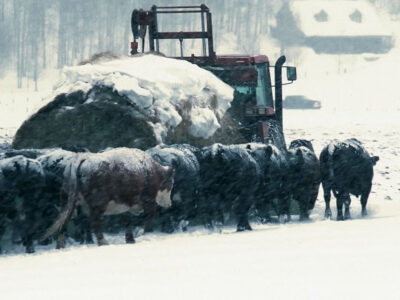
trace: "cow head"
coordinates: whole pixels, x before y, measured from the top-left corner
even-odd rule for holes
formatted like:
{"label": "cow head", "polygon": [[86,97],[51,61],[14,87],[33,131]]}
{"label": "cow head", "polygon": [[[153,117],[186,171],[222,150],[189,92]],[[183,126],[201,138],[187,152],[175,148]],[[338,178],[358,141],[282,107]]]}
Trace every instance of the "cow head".
{"label": "cow head", "polygon": [[305,156],[304,158],[305,153],[302,151],[307,150],[303,147],[299,148],[291,149],[288,150],[288,157],[289,167],[291,170],[291,172],[296,172],[294,173],[299,174],[300,170],[304,167],[305,163]]}
{"label": "cow head", "polygon": [[265,157],[269,160],[271,157],[273,153],[273,150],[271,146],[269,144],[265,149]]}
{"label": "cow head", "polygon": [[311,151],[314,152],[314,149],[311,141],[310,140],[300,139],[295,139],[297,140],[293,140],[290,144],[289,149],[293,149],[298,148],[302,146],[305,147]]}
{"label": "cow head", "polygon": [[161,183],[160,184],[160,188],[157,193],[156,198],[156,202],[159,206],[164,207],[166,208],[171,206],[172,205],[171,198],[171,191],[173,187],[174,181],[175,170],[171,167],[165,166],[164,168],[163,166],[164,172],[164,177]]}
{"label": "cow head", "polygon": [[376,165],[377,161],[379,161],[379,156],[375,156],[371,157],[371,159],[372,165]]}

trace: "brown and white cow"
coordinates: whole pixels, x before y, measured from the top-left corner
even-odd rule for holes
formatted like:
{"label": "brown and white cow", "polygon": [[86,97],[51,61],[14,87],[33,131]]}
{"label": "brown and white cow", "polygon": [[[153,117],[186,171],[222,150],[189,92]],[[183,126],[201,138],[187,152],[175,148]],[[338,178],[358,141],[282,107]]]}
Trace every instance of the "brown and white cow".
{"label": "brown and white cow", "polygon": [[[44,238],[58,232],[57,248],[63,248],[65,244],[64,232],[68,220],[77,204],[82,206],[89,215],[91,227],[95,234],[99,245],[107,245],[101,229],[101,222],[103,215],[119,214],[129,212],[134,215],[142,215],[147,222],[155,215],[157,205],[164,207],[171,206],[170,194],[172,189],[174,172],[172,168],[162,166],[148,154],[138,149],[117,148],[100,153],[85,153],[77,154],[75,158],[65,170],[63,187],[61,194],[63,209],[58,219],[47,232]],[[133,243],[134,239],[130,222],[127,222],[126,233],[126,243]]]}

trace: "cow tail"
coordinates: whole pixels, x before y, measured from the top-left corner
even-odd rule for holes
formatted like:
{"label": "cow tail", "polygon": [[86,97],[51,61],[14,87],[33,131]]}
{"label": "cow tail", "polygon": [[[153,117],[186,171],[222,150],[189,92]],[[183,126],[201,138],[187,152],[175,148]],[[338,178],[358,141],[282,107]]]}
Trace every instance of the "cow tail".
{"label": "cow tail", "polygon": [[59,216],[57,220],[53,224],[46,232],[42,238],[43,241],[48,238],[57,232],[57,234],[61,232],[62,228],[64,228],[66,223],[69,219],[73,212],[77,202],[78,198],[78,182],[80,178],[79,171],[80,173],[80,168],[82,164],[85,160],[84,159],[79,162],[78,168],[72,161],[69,165],[68,173],[64,173],[64,183],[63,190],[68,192],[67,198],[67,202]]}

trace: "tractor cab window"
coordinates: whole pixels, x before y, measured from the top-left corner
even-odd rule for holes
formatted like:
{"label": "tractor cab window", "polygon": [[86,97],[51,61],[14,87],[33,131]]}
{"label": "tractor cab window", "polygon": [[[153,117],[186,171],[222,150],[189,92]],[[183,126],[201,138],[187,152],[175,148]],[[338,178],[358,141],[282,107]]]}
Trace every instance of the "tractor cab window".
{"label": "tractor cab window", "polygon": [[235,90],[234,97],[236,101],[242,105],[249,104],[257,104],[255,103],[256,93],[256,89],[255,87],[247,86],[235,86]]}
{"label": "tractor cab window", "polygon": [[256,64],[256,68],[258,75],[256,90],[256,97],[257,105],[261,106],[274,107],[273,102],[271,83],[271,80],[269,70],[269,64],[267,63],[259,63],[261,64]]}
{"label": "tractor cab window", "polygon": [[269,66],[266,62],[261,64],[257,64],[255,68],[257,72],[257,76],[253,84],[244,86],[235,86],[235,97],[239,100],[241,104],[251,104],[261,106],[274,107],[273,100],[272,92],[271,81],[269,70]]}

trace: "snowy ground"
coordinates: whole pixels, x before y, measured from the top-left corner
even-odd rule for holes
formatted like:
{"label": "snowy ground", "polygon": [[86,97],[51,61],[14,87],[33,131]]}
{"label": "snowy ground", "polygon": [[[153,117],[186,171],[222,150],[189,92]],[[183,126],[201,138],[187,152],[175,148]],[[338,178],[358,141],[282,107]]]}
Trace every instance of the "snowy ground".
{"label": "snowy ground", "polygon": [[[232,226],[225,227],[222,233],[210,232],[202,228],[193,228],[188,232],[169,235],[155,233],[138,237],[136,245],[125,245],[122,235],[107,237],[112,245],[103,247],[73,245],[62,251],[38,247],[35,255],[24,255],[22,247],[11,254],[0,256],[0,299],[241,299],[400,299],[400,194],[400,145],[398,133],[400,129],[399,100],[396,84],[399,63],[394,53],[383,60],[356,69],[353,73],[327,78],[315,77],[314,85],[299,80],[298,90],[321,96],[323,109],[317,111],[285,110],[284,115],[286,141],[298,138],[312,139],[317,153],[332,139],[355,137],[361,140],[371,154],[381,156],[375,170],[374,184],[368,205],[369,216],[361,220],[359,199],[353,198],[351,209],[353,220],[342,222],[323,220],[324,203],[321,191],[310,223],[299,223],[295,217],[292,223],[284,225],[265,225],[253,224],[253,232],[235,233]],[[19,101],[17,106],[1,95],[0,140],[10,140],[18,125],[40,100],[40,93],[28,93],[12,92]],[[284,91],[295,94],[296,84]],[[336,207],[333,199],[332,208]]]}

